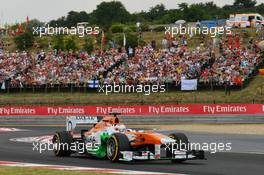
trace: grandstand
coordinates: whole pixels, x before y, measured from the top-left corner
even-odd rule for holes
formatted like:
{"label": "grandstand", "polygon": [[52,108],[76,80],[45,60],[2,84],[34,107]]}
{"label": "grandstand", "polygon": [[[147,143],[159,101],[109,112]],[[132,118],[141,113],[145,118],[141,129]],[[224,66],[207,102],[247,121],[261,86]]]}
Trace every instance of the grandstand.
{"label": "grandstand", "polygon": [[167,88],[174,89],[179,89],[182,80],[187,79],[198,79],[198,89],[215,88],[223,88],[225,84],[229,84],[233,87],[243,87],[251,77],[256,75],[258,68],[262,67],[264,61],[263,54],[254,42],[242,47],[236,44],[231,44],[223,38],[221,44],[218,55],[211,48],[199,47],[192,49],[185,46],[174,45],[172,44],[162,49],[154,49],[149,45],[135,48],[135,55],[132,57],[128,57],[125,51],[112,48],[102,53],[99,48],[89,55],[85,52],[60,51],[56,50],[47,52],[42,51],[35,54],[24,52],[17,52],[13,53],[5,52],[0,53],[0,82],[1,92],[14,92],[29,91],[36,92],[65,91],[71,92],[82,89],[85,92],[98,86],[91,86],[88,84],[92,81],[103,84],[131,84],[135,85],[140,84],[166,84]]}

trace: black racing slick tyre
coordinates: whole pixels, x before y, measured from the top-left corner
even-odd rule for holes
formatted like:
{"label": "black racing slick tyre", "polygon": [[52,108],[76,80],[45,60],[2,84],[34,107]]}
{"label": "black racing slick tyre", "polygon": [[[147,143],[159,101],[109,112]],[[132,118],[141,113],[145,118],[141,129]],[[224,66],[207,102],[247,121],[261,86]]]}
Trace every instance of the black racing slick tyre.
{"label": "black racing slick tyre", "polygon": [[107,145],[107,150],[106,148],[107,154],[107,158],[113,162],[117,162],[119,159],[121,155],[121,151],[129,151],[131,150],[130,143],[128,138],[125,134],[119,133],[113,133],[109,139],[108,138]]}
{"label": "black racing slick tyre", "polygon": [[[188,147],[189,141],[187,137],[184,133],[170,133],[172,134],[167,135],[171,138],[175,140],[176,140],[177,148],[179,150],[184,149],[188,150]],[[180,163],[186,161],[186,159],[179,159],[175,160],[172,160],[172,163]],[[171,157],[172,155],[172,153],[171,152],[167,152],[167,156],[169,154]]]}
{"label": "black racing slick tyre", "polygon": [[71,149],[70,149],[72,142],[73,144],[73,139],[72,135],[68,132],[67,131],[63,131],[61,132],[56,132],[54,136],[53,137],[52,141],[54,145],[54,152],[55,156],[60,157],[66,157],[71,155]]}
{"label": "black racing slick tyre", "polygon": [[171,133],[173,134],[169,134],[169,137],[175,140],[176,140],[176,142],[178,145],[178,149],[187,149],[188,147],[189,141],[187,137],[184,133]]}

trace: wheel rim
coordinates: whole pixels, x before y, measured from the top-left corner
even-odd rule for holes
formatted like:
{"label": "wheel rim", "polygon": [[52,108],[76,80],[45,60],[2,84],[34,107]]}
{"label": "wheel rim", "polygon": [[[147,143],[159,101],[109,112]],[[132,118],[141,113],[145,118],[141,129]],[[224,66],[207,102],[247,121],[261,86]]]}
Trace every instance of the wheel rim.
{"label": "wheel rim", "polygon": [[114,154],[116,149],[116,145],[113,139],[110,139],[107,145],[107,153],[108,157],[112,157]]}

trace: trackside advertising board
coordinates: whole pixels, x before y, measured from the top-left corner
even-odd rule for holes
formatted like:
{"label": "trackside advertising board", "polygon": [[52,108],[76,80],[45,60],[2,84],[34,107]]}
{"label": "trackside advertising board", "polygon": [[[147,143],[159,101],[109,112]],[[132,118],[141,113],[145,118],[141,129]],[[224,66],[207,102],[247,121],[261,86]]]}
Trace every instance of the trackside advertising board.
{"label": "trackside advertising board", "polygon": [[177,115],[200,114],[208,114],[212,115],[217,114],[264,114],[264,104],[188,104],[184,105],[155,105],[133,106],[4,106],[0,107],[0,116],[57,116],[80,115],[103,115],[115,112],[116,113],[122,113],[122,115]]}

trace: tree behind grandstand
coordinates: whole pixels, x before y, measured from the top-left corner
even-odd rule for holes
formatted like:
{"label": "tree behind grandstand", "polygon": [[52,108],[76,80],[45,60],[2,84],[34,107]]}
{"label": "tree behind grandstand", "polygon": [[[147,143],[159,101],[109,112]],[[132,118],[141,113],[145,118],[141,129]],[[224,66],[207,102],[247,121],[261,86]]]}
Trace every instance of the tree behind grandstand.
{"label": "tree behind grandstand", "polygon": [[15,37],[14,40],[14,41],[16,45],[17,49],[21,50],[25,50],[30,48],[32,47],[34,42],[34,38],[32,34],[33,33],[27,32],[24,33],[20,35]]}

